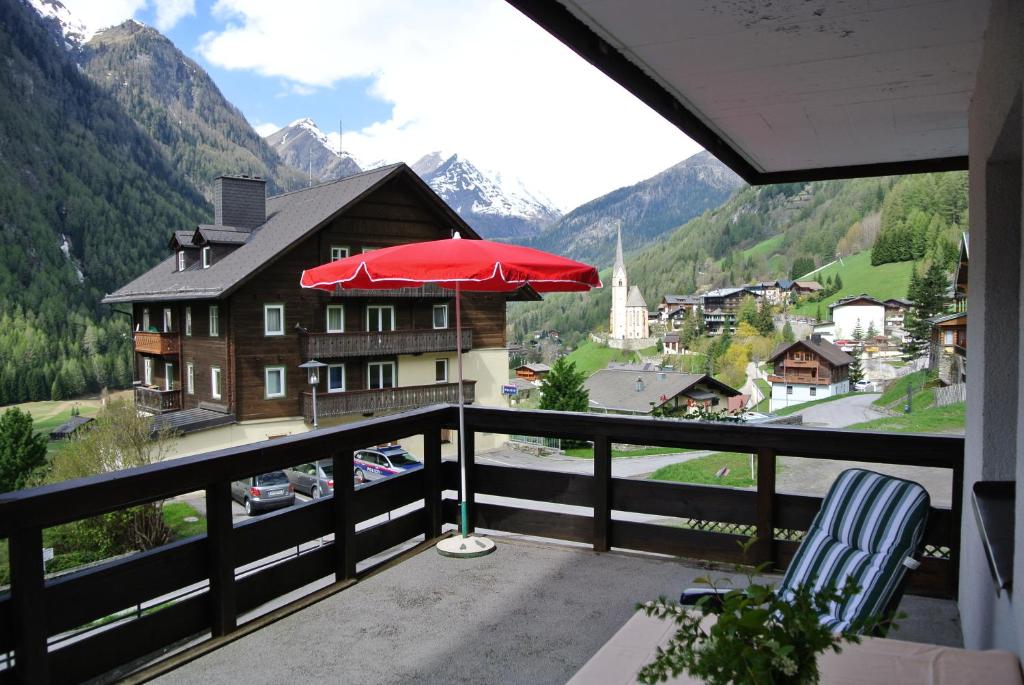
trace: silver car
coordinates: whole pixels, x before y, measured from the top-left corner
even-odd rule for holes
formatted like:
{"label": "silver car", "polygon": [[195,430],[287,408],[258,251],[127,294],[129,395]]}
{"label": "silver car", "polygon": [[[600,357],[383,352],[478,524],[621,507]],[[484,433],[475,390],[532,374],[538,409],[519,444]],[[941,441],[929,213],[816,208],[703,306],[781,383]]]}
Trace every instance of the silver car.
{"label": "silver car", "polygon": [[294,488],[283,471],[275,471],[255,476],[242,480],[232,482],[231,487],[232,498],[243,505],[247,515],[251,516],[261,512],[293,505],[295,500]]}
{"label": "silver car", "polygon": [[297,492],[307,495],[314,499],[324,496],[332,495],[334,487],[333,470],[333,462],[329,460],[303,464],[283,470],[289,481]]}

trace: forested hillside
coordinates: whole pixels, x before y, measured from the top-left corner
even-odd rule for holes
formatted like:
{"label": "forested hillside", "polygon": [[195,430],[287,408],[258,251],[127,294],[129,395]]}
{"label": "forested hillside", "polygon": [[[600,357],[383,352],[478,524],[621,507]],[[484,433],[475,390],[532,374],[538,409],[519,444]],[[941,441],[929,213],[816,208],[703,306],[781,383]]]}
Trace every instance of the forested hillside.
{"label": "forested hillside", "polygon": [[131,20],[99,32],[84,46],[78,59],[94,81],[113,96],[136,122],[153,137],[169,162],[208,198],[212,197],[212,178],[223,173],[243,173],[259,175],[267,179],[271,194],[307,186],[307,176],[285,164],[274,149],[253,129],[239,110],[227,100],[203,68],[187,57],[168,39],[154,29]]}
{"label": "forested hillside", "polygon": [[4,241],[0,254],[0,404],[76,393],[114,383],[123,385],[130,381],[129,359],[130,333],[127,319],[113,318],[98,305],[99,297],[138,274],[164,253],[170,229],[195,224],[212,213],[201,194],[173,168],[147,134],[138,128],[113,99],[91,82],[42,25],[36,14],[16,0],[0,0],[0,189],[0,232]]}
{"label": "forested hillside", "polygon": [[[837,254],[850,255],[872,249],[883,226],[901,226],[921,207],[920,197],[943,198],[941,205],[958,208],[960,220],[966,222],[966,174],[950,174],[860,179],[742,188],[725,204],[696,218],[626,261],[630,285],[638,285],[652,310],[664,294],[686,294],[718,287],[801,275],[836,258]],[[586,294],[552,294],[539,303],[514,303],[508,312],[511,338],[518,341],[528,332],[546,327],[556,329],[570,342],[581,339],[588,331],[607,327],[611,290],[605,289]],[[943,259],[949,259],[945,250],[940,250]],[[944,243],[936,237],[931,244]],[[932,188],[930,195],[920,188]]]}

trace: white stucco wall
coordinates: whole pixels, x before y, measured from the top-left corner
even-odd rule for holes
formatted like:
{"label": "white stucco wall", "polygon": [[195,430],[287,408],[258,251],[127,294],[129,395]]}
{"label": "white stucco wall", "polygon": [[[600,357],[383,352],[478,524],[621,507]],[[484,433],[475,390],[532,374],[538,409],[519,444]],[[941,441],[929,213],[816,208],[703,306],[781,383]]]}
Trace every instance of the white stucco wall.
{"label": "white stucco wall", "polygon": [[626,337],[626,304],[628,289],[628,281],[624,270],[615,270],[612,281],[612,302],[610,314],[610,325],[609,332],[611,338],[622,339]]}
{"label": "white stucco wall", "polygon": [[[769,411],[776,411],[790,406],[850,392],[849,380],[829,385],[816,385],[793,383],[773,383]],[[793,390],[792,394],[787,394],[787,386],[791,386]],[[811,394],[811,388],[815,388],[815,395]]]}
{"label": "white stucco wall", "polygon": [[869,327],[873,324],[878,335],[882,335],[885,330],[885,311],[882,305],[856,304],[836,306],[831,310],[834,324],[834,335],[836,339],[851,339],[859,319],[863,333],[866,337]]}

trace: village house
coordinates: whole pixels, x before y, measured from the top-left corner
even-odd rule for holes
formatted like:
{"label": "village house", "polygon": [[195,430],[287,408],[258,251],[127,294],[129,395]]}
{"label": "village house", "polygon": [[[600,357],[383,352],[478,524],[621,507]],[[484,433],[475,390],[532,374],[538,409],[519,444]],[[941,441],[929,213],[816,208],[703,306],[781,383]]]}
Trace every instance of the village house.
{"label": "village house", "polygon": [[527,363],[516,368],[516,378],[524,380],[531,383],[539,383],[550,371],[550,366],[542,363]]}
{"label": "village house", "polygon": [[705,328],[708,335],[716,335],[725,330],[733,332],[735,328],[737,313],[744,298],[751,297],[758,299],[762,296],[760,292],[743,287],[736,287],[732,288],[722,288],[710,291],[703,295],[702,300]]}
{"label": "village house", "polygon": [[912,305],[912,302],[906,299],[898,298],[890,298],[883,302],[885,310],[885,322],[887,328],[902,328],[904,324],[906,314]]}
{"label": "village house", "polygon": [[967,332],[967,312],[957,312],[929,319],[933,326],[929,351],[929,369],[937,375],[940,381],[947,385],[966,382]]}
{"label": "village house", "polygon": [[662,321],[666,321],[672,318],[682,318],[687,313],[692,313],[701,306],[701,296],[697,295],[664,295],[658,306],[658,311],[659,317]]}
{"label": "village house", "polygon": [[767,360],[775,365],[767,380],[773,385],[769,411],[776,411],[792,405],[850,392],[849,366],[853,358],[834,344],[815,334],[808,339],[781,344]]}
{"label": "village house", "polygon": [[[314,359],[327,364],[319,373],[317,413],[320,426],[457,399],[453,292],[434,287],[380,291],[318,291],[299,288],[302,269],[380,247],[448,237],[457,229],[465,239],[479,236],[405,164],[397,164],[267,199],[264,180],[243,176],[221,176],[214,183],[214,223],[173,232],[170,257],[105,298],[106,304],[130,304],[135,333],[136,406],[160,417],[160,424],[184,433],[207,428],[180,449],[197,451],[306,431],[313,419],[310,382],[300,364]],[[504,296],[468,292],[463,298],[463,345],[467,401],[505,407],[500,385],[507,377]]]}
{"label": "village house", "polygon": [[853,339],[858,326],[861,334],[861,339],[882,334],[886,331],[885,317],[886,307],[884,303],[865,294],[846,297],[829,304],[829,308],[832,326],[832,334],[835,339]]}
{"label": "village house", "polygon": [[777,281],[766,281],[742,286],[745,288],[752,291],[760,293],[764,300],[773,305],[778,305],[781,301],[781,290]]}
{"label": "village house", "polygon": [[705,374],[688,374],[654,369],[644,370],[622,367],[601,369],[587,379],[584,385],[588,392],[591,412],[619,414],[649,415],[656,409],[667,411],[677,411],[681,414],[689,413],[702,408],[711,411],[724,411],[728,409],[729,398],[740,395],[738,391]]}
{"label": "village house", "polygon": [[813,294],[823,290],[823,286],[819,282],[812,280],[794,280],[789,289],[790,292],[793,297]]}
{"label": "village house", "polygon": [[669,332],[663,338],[663,353],[670,355],[676,355],[681,354],[681,339],[679,334],[674,332]]}

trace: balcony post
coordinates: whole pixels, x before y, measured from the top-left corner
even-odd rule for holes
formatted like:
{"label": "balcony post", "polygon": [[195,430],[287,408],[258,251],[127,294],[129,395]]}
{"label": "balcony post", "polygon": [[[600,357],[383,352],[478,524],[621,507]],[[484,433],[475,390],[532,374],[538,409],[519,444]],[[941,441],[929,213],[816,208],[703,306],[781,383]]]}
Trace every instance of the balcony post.
{"label": "balcony post", "polygon": [[593,479],[594,487],[593,511],[594,531],[593,547],[595,552],[607,552],[610,548],[611,506],[611,461],[612,457],[611,440],[608,436],[597,436],[594,440],[594,475]]}
{"label": "balcony post", "polygon": [[40,528],[18,529],[12,533],[9,540],[11,583],[11,596],[14,619],[12,624],[15,628],[15,670],[18,682],[25,683],[49,682],[50,676],[49,671],[44,586],[44,564],[42,554],[42,532]]}
{"label": "balcony post", "polygon": [[471,534],[475,532],[476,512],[476,504],[475,500],[476,484],[475,457],[475,432],[467,425],[464,443],[466,464],[466,493],[460,492],[460,498],[466,503],[467,513],[467,533]]}
{"label": "balcony post", "polygon": [[441,429],[437,426],[431,426],[425,430],[423,435],[424,445],[424,491],[426,512],[424,533],[427,540],[440,536],[442,525],[442,493],[441,470],[442,466],[441,451]]}
{"label": "balcony post", "polygon": [[335,576],[336,582],[354,579],[356,575],[356,549],[355,526],[353,511],[354,485],[348,482],[346,476],[354,474],[354,450],[350,447],[346,446],[339,449],[333,456],[333,469],[336,485],[334,490]]}
{"label": "balcony post", "polygon": [[214,637],[222,636],[234,631],[237,626],[237,612],[233,539],[233,522],[230,484],[226,481],[207,485],[206,492],[207,522],[207,533],[211,606],[211,632]]}
{"label": "balcony post", "polygon": [[757,454],[757,490],[756,513],[757,540],[754,549],[756,563],[770,562],[772,568],[776,566],[776,547],[774,537],[774,532],[776,519],[775,506],[776,478],[776,452],[770,448],[760,448]]}

